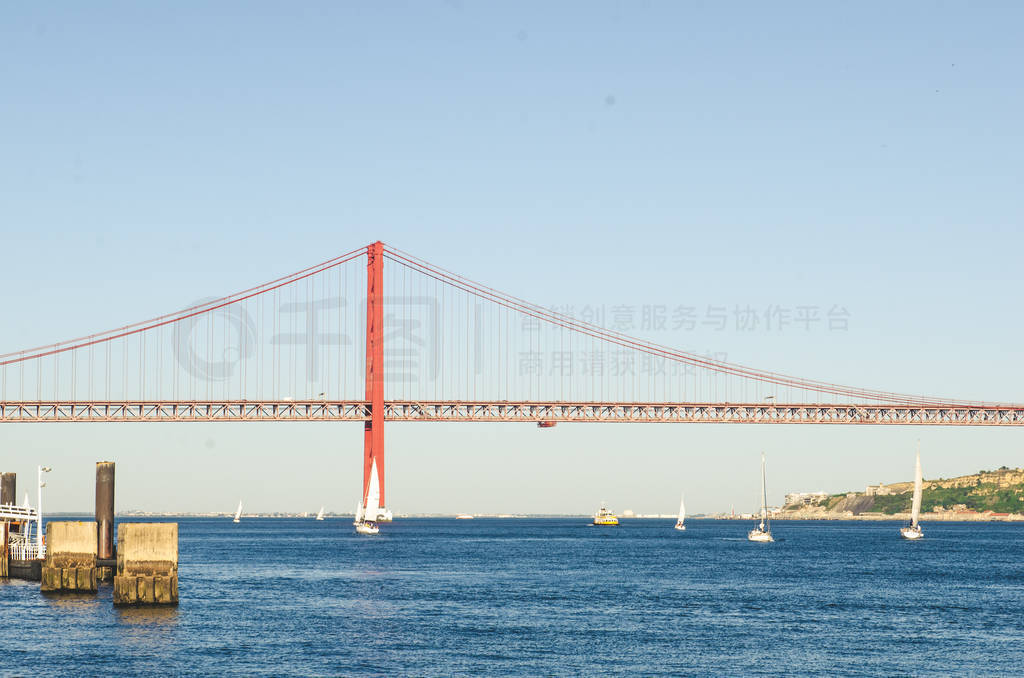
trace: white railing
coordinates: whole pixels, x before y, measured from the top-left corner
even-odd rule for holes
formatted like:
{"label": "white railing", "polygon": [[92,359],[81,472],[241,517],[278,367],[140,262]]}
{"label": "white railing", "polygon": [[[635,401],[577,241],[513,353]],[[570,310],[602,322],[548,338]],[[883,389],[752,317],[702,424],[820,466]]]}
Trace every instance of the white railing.
{"label": "white railing", "polygon": [[41,546],[31,539],[26,539],[24,535],[15,534],[10,536],[9,545],[9,555],[12,560],[40,560],[45,558],[45,544]]}
{"label": "white railing", "polygon": [[22,521],[27,520],[35,520],[37,517],[37,510],[30,507],[6,504],[0,504],[0,520]]}

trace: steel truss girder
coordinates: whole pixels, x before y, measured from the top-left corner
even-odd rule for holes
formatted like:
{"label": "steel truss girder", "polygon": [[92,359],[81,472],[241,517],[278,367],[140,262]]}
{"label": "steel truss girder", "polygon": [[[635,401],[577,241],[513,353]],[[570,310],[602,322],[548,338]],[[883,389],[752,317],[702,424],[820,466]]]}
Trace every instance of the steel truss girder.
{"label": "steel truss girder", "polygon": [[676,403],[672,404],[624,403],[402,402],[388,401],[385,419],[393,421],[570,422],[723,423],[798,424],[953,425],[1024,425],[1024,407],[997,407],[987,408],[877,405],[789,404]]}
{"label": "steel truss girder", "polygon": [[217,402],[113,401],[104,402],[0,402],[0,422],[172,422],[247,421],[363,421],[369,417],[369,404],[359,401],[334,402],[314,401],[223,401]]}
{"label": "steel truss girder", "polygon": [[[702,423],[1014,426],[1024,425],[1024,406],[958,407],[859,404],[849,405],[823,404],[701,403],[545,402],[489,402],[385,401],[385,421],[486,422],[542,422]],[[82,402],[0,402],[0,423],[29,422],[340,421],[368,421],[373,407],[366,401],[315,401],[206,401],[184,402],[152,401]]]}

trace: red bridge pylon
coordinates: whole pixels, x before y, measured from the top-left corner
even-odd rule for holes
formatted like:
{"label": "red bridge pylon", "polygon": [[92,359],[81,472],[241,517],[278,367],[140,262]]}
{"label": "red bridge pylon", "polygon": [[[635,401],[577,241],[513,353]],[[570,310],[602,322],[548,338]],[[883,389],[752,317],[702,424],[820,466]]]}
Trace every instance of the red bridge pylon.
{"label": "red bridge pylon", "polygon": [[389,522],[393,514],[386,508],[385,497],[384,415],[385,407],[384,401],[383,304],[383,242],[377,241],[367,247],[367,298],[365,398],[370,403],[371,417],[364,424],[364,463],[362,505],[362,520]]}

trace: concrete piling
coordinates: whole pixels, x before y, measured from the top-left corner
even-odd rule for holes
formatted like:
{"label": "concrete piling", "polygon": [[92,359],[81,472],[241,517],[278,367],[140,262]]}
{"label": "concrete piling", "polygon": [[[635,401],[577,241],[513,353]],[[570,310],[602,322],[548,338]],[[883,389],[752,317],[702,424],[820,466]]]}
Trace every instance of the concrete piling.
{"label": "concrete piling", "polygon": [[95,592],[97,588],[96,565],[97,526],[95,522],[49,522],[46,526],[46,558],[41,570],[41,591],[68,591]]}
{"label": "concrete piling", "polygon": [[[95,514],[97,529],[97,558],[102,561],[110,561],[115,558],[114,541],[114,510],[115,466],[114,462],[101,461],[96,463]],[[99,567],[98,577],[102,581],[109,581],[113,574],[111,567]]]}
{"label": "concrete piling", "polygon": [[118,524],[117,570],[114,579],[113,601],[115,605],[160,604],[178,604],[178,523],[123,523]]}

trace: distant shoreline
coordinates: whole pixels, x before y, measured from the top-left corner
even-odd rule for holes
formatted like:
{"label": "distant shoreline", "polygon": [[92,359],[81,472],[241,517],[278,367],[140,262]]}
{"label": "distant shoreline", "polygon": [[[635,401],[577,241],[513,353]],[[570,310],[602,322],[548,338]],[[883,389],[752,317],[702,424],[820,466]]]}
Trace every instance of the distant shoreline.
{"label": "distant shoreline", "polygon": [[[865,513],[857,515],[833,515],[820,513],[811,515],[773,515],[769,518],[774,521],[852,521],[875,522],[905,522],[910,520],[910,514],[885,514]],[[944,513],[940,514],[921,514],[920,522],[1024,522],[1024,514],[997,515]],[[177,518],[198,518],[231,519],[234,514],[216,513],[190,513],[180,512],[158,513],[130,513],[116,513],[116,519]],[[475,514],[473,519],[576,519],[587,520],[593,517],[589,514]],[[690,515],[689,520],[720,520],[748,522],[759,517],[722,514]],[[243,514],[244,519],[296,519],[315,520],[312,515],[304,516],[300,514],[253,514],[247,516]],[[396,520],[407,519],[456,519],[456,514],[409,514],[395,516]],[[620,522],[657,520],[664,521],[675,521],[675,516],[647,516],[620,517]],[[68,518],[91,519],[93,515],[85,512],[55,513],[43,517],[48,518]],[[325,514],[325,519],[353,519],[353,514]]]}

